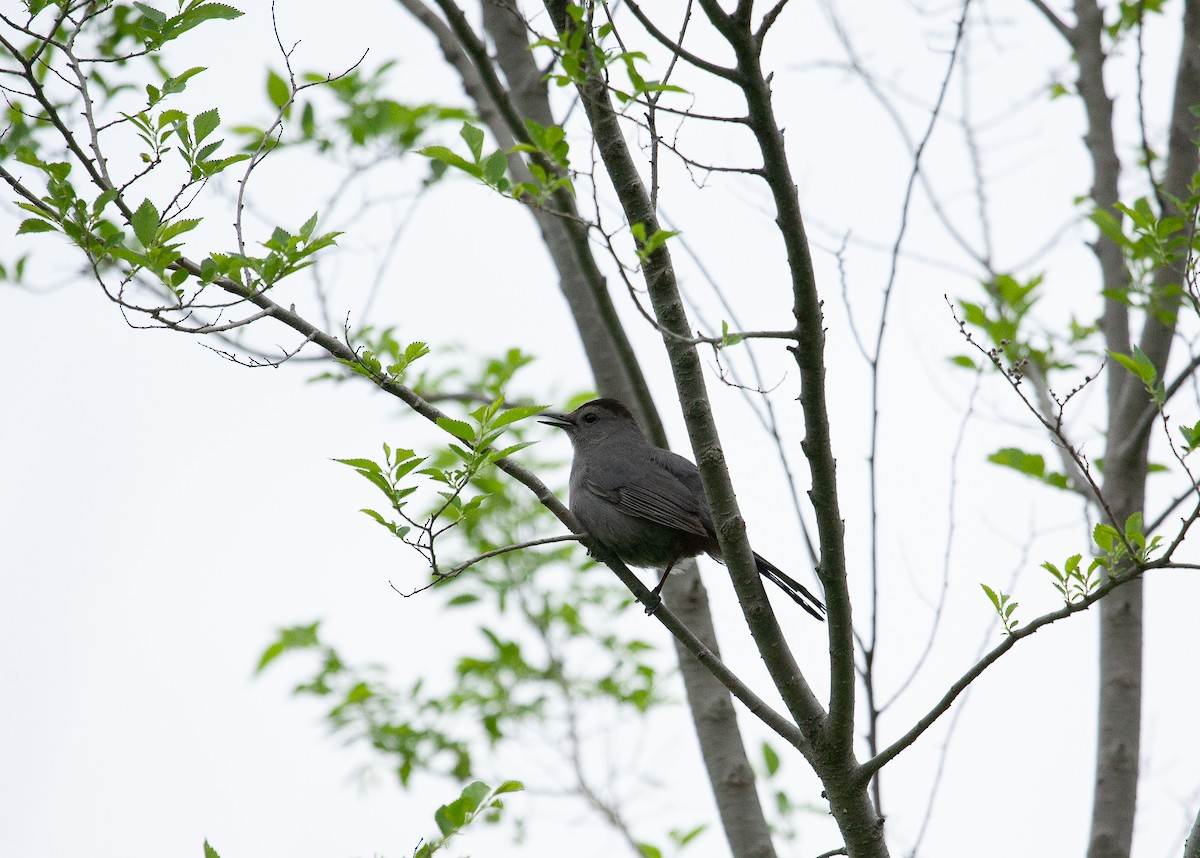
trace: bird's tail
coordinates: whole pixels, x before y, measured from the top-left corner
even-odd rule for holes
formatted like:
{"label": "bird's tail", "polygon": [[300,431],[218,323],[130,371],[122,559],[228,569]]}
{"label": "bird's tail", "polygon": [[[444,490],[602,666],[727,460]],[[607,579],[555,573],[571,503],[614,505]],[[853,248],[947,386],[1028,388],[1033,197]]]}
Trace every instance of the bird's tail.
{"label": "bird's tail", "polygon": [[758,571],[765,578],[774,583],[806,611],[818,620],[824,621],[825,604],[806,588],[761,556],[756,553],[754,555]]}

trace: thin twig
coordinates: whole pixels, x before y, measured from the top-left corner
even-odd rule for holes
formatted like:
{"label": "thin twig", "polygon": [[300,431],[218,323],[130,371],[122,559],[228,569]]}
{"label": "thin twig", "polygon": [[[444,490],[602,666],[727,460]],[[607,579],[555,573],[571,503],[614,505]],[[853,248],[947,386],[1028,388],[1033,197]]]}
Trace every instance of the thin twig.
{"label": "thin twig", "polygon": [[1148,564],[1111,578],[1090,594],[1055,611],[1043,615],[1007,634],[1004,640],[954,682],[940,700],[910,729],[886,748],[860,765],[855,779],[864,783],[885,765],[910,746],[947,711],[957,698],[997,660],[1020,641],[1030,636],[1043,627],[1085,610],[1119,587],[1139,577],[1145,569],[1156,568],[1155,564]]}
{"label": "thin twig", "polygon": [[401,591],[389,582],[393,589],[401,595],[407,598],[427,590],[457,576],[467,569],[484,560],[507,553],[547,544],[551,544],[563,542],[581,542],[581,537],[576,534],[569,535],[541,538],[508,545],[483,553],[453,567],[449,570],[444,572],[435,568],[433,572],[434,580],[428,584],[408,592]]}

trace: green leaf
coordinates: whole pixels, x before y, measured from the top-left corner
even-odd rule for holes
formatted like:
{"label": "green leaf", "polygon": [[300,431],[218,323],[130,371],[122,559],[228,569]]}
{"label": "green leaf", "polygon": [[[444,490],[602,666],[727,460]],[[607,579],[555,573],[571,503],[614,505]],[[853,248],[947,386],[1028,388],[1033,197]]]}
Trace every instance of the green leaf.
{"label": "green leaf", "polygon": [[436,421],[436,425],[458,438],[465,441],[470,442],[474,440],[475,436],[475,431],[469,424],[452,418],[444,417],[439,417]]}
{"label": "green leaf", "polygon": [[133,6],[139,10],[142,14],[154,24],[159,27],[166,23],[167,17],[165,14],[153,7],[141,2],[134,2]]}
{"label": "green leaf", "polygon": [[220,858],[218,853],[209,843],[206,838],[203,845],[204,851],[204,858]]}
{"label": "green leaf", "polygon": [[1135,345],[1131,356],[1108,350],[1109,355],[1138,378],[1148,387],[1152,387],[1157,375],[1157,371],[1149,358]]}
{"label": "green leaf", "polygon": [[180,110],[174,109],[169,109],[162,112],[159,116],[157,122],[157,126],[160,130],[170,124],[187,121],[187,114]]}
{"label": "green leaf", "polygon": [[768,776],[773,776],[778,771],[780,764],[780,759],[777,752],[768,743],[764,742],[762,746],[762,753],[764,761],[764,765]]}
{"label": "green leaf", "polygon": [[494,791],[494,795],[499,795],[516,792],[525,790],[522,782],[514,780],[507,780],[497,787]]}
{"label": "green leaf", "polygon": [[159,222],[159,212],[147,197],[133,214],[131,220],[131,225],[139,242],[145,247],[149,248],[153,245]]}
{"label": "green leaf", "polygon": [[1127,518],[1124,529],[1127,541],[1134,542],[1140,537],[1144,538],[1143,533],[1142,514],[1141,510],[1133,513]]}
{"label": "green leaf", "polygon": [[972,370],[976,370],[977,366],[971,358],[965,355],[958,355],[947,359],[956,366],[957,366]]}
{"label": "green leaf", "polygon": [[197,143],[201,142],[219,126],[220,122],[218,109],[214,108],[196,115],[193,121],[193,125],[195,141]]}
{"label": "green leaf", "polygon": [[94,215],[98,215],[102,213],[107,206],[116,199],[119,194],[118,190],[113,187],[100,193],[92,205],[92,211]]}
{"label": "green leaf", "polygon": [[437,825],[440,832],[444,838],[448,837],[457,831],[462,826],[462,818],[452,803],[451,805],[443,805],[435,811],[434,820]]}
{"label": "green leaf", "polygon": [[289,84],[279,75],[273,71],[269,71],[267,83],[267,91],[269,99],[276,108],[283,108],[288,102],[292,94]]}
{"label": "green leaf", "polygon": [[194,229],[202,222],[200,218],[194,218],[190,219],[183,219],[177,220],[165,226],[159,235],[160,241],[165,242]]}
{"label": "green leaf", "polygon": [[189,28],[207,20],[233,20],[245,14],[233,6],[221,3],[203,3],[187,10],[182,17],[186,21]]}
{"label": "green leaf", "polygon": [[430,146],[417,150],[418,154],[461,170],[477,178],[482,178],[482,167],[463,158],[446,147],[442,146]]}
{"label": "green leaf", "polygon": [[980,585],[996,610],[999,611],[1001,606],[1001,600],[995,591],[991,588],[984,584]]}
{"label": "green leaf", "polygon": [[[678,231],[659,229],[649,236],[639,240],[641,247],[638,252],[639,257],[646,258],[654,253],[670,238],[680,234]],[[641,232],[644,236],[645,230],[643,225]]]}
{"label": "green leaf", "polygon": [[410,527],[402,526],[388,519],[376,510],[364,508],[359,511],[373,520],[398,538],[402,538],[409,532]]}
{"label": "green leaf", "polygon": [[1200,444],[1200,422],[1198,422],[1190,427],[1181,425],[1179,428],[1185,442],[1185,453],[1189,453],[1196,449]]}
{"label": "green leaf", "polygon": [[33,150],[24,146],[17,148],[14,158],[20,163],[39,168],[45,167],[44,163]]}
{"label": "green leaf", "polygon": [[282,629],[277,640],[265,650],[256,667],[256,672],[260,672],[276,658],[283,653],[290,650],[315,647],[319,645],[318,629],[319,622],[306,626],[300,626]]}
{"label": "green leaf", "polygon": [[300,228],[299,235],[307,241],[311,238],[313,232],[318,221],[318,213],[315,212]]}
{"label": "green leaf", "polygon": [[494,428],[498,428],[509,425],[520,420],[526,419],[540,413],[545,410],[547,406],[518,406],[509,409],[495,419],[490,425]]}
{"label": "green leaf", "polygon": [[487,784],[481,781],[475,781],[467,786],[462,792],[460,799],[465,800],[465,804],[472,810],[476,810],[491,791]]}
{"label": "green leaf", "polygon": [[1011,468],[1053,487],[1064,490],[1069,489],[1070,483],[1065,474],[1047,470],[1044,458],[1039,454],[1030,453],[1016,448],[1004,448],[988,456],[988,461],[1002,466]]}
{"label": "green leaf", "polygon": [[531,446],[537,442],[531,441],[527,441],[516,444],[494,451],[488,457],[490,461],[496,461],[507,457],[527,447]]}
{"label": "green leaf", "polygon": [[469,123],[464,123],[460,131],[460,134],[467,144],[471,152],[476,163],[480,162],[482,151],[482,147],[484,139],[484,133],[481,129],[474,126]]}
{"label": "green leaf", "polygon": [[1045,459],[1039,454],[1032,454],[1016,448],[1004,448],[988,456],[988,461],[1003,466],[1008,467],[1035,478],[1042,479],[1045,474]]}
{"label": "green leaf", "polygon": [[490,185],[495,185],[499,183],[501,179],[505,177],[508,166],[507,158],[502,151],[497,150],[487,157],[483,162],[482,168],[483,180]]}
{"label": "green leaf", "polygon": [[271,238],[267,245],[271,249],[282,251],[286,251],[291,237],[290,233],[278,226],[273,228]]}
{"label": "green leaf", "polygon": [[966,322],[977,327],[985,329],[989,328],[991,323],[989,318],[981,305],[972,302],[962,301],[960,305],[963,311],[964,319]]}
{"label": "green leaf", "polygon": [[1120,534],[1116,529],[1109,525],[1102,523],[1098,523],[1093,530],[1093,541],[1101,550],[1107,554],[1112,552],[1114,545],[1118,544]]}
{"label": "green leaf", "polygon": [[[192,67],[177,76],[167,78],[163,83],[163,90],[164,94],[169,94],[183,92],[186,88],[186,82],[191,78],[205,71],[206,67]],[[176,35],[183,30],[176,29]]]}
{"label": "green leaf", "polygon": [[199,166],[203,175],[207,176],[211,176],[221,172],[232,165],[250,159],[251,155],[248,153],[242,153],[237,155],[210,161],[206,161]]}
{"label": "green leaf", "polygon": [[52,224],[44,220],[36,218],[31,218],[22,221],[16,232],[17,235],[25,234],[51,232],[57,231],[56,227]]}
{"label": "green leaf", "polygon": [[382,473],[382,469],[379,464],[370,459],[358,458],[345,459],[335,458],[334,461],[344,464],[357,469],[378,473]]}

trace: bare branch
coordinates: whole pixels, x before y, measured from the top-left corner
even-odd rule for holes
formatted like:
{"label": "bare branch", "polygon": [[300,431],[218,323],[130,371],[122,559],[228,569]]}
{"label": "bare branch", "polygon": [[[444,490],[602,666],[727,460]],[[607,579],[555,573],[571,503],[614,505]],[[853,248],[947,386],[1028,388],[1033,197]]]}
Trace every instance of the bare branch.
{"label": "bare branch", "polygon": [[508,545],[486,552],[454,566],[445,572],[435,567],[432,572],[433,580],[428,584],[408,592],[402,591],[392,585],[392,589],[399,593],[406,598],[416,595],[455,577],[472,566],[486,559],[512,552],[542,545],[564,542],[577,542],[582,541],[578,533],[566,536],[546,537]]}
{"label": "bare branch", "polygon": [[901,697],[917,676],[932,650],[943,614],[949,585],[951,560],[957,521],[956,513],[959,460],[968,425],[974,414],[975,402],[983,375],[981,370],[976,372],[972,389],[969,395],[967,407],[963,415],[950,457],[950,483],[947,502],[947,533],[943,553],[941,585],[924,647],[907,676],[892,693],[890,697],[879,706],[879,713],[886,711],[895,701]]}
{"label": "bare branch", "polygon": [[788,0],[777,0],[777,2],[765,13],[755,34],[755,38],[761,47],[767,34],[778,18],[787,4]]}
{"label": "bare branch", "polygon": [[931,710],[919,720],[912,728],[875,756],[860,765],[855,778],[863,784],[885,765],[910,746],[946,712],[957,698],[990,666],[1020,641],[1036,633],[1039,629],[1084,610],[1102,599],[1117,588],[1138,578],[1146,568],[1155,568],[1152,563],[1111,578],[1090,594],[1076,602],[1072,602],[1057,610],[1043,615],[1015,630],[958,679]]}
{"label": "bare branch", "polygon": [[1064,38],[1070,44],[1074,44],[1075,34],[1074,30],[1063,22],[1057,15],[1043,0],[1029,0],[1032,4]]}
{"label": "bare branch", "polygon": [[641,8],[640,3],[635,0],[626,0],[625,5],[652,37],[675,55],[683,59],[690,64],[717,77],[736,82],[738,77],[738,70],[721,66],[703,59],[683,48],[681,44],[677,42],[658,29]]}

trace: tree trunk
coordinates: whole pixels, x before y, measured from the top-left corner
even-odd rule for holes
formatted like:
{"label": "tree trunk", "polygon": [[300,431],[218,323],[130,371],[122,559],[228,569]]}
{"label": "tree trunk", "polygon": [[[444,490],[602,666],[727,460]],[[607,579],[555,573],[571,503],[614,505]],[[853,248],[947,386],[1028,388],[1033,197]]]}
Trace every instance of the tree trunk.
{"label": "tree trunk", "polygon": [[[1128,858],[1131,851],[1138,787],[1142,679],[1143,581],[1135,581],[1117,591],[1101,603],[1098,733],[1093,813],[1088,858]],[[1144,510],[1150,426],[1155,407],[1141,382],[1114,364],[1109,370],[1108,387],[1109,422],[1103,494],[1120,528],[1129,515]],[[1177,72],[1165,170],[1161,188],[1156,189],[1162,216],[1189,216],[1175,207],[1174,200],[1187,200],[1193,176],[1200,167],[1192,108],[1200,102],[1200,1],[1187,0],[1183,12],[1183,42]],[[1154,273],[1150,305],[1138,344],[1157,369],[1157,380],[1164,380],[1177,320],[1188,257],[1184,252]],[[1105,314],[1105,333],[1111,350],[1129,353],[1128,308],[1109,298]]]}
{"label": "tree trunk", "polygon": [[[572,207],[567,216],[531,208],[559,277],[560,287],[572,315],[599,392],[629,404],[656,445],[667,446],[665,433],[635,356],[588,243],[586,229],[577,222],[577,213]],[[727,841],[735,858],[774,858],[775,851],[729,692],[676,641],[676,649],[689,706]],[[521,116],[547,126],[555,123],[543,74],[533,60],[526,23],[512,0],[481,3],[484,25],[495,51],[495,66],[503,73],[507,88],[506,95]],[[402,4],[437,36],[444,53],[463,79],[465,88],[502,148],[509,148],[516,142],[479,77],[480,73],[442,20],[432,15],[420,0],[401,0]],[[707,596],[693,562],[685,565],[680,574],[673,575],[665,594],[673,611],[715,653],[719,652]],[[528,176],[521,158],[509,158],[519,180]]]}

